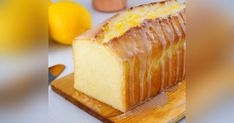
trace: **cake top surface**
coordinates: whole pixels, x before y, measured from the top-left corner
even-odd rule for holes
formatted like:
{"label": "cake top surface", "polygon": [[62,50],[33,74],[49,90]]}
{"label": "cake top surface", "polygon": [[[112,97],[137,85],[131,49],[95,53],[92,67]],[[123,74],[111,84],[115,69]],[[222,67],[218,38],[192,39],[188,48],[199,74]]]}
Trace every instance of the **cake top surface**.
{"label": "cake top surface", "polygon": [[146,4],[135,7],[133,7],[122,12],[121,12],[114,16],[102,26],[101,30],[98,35],[100,38],[101,36],[102,43],[106,43],[115,38],[120,36],[129,30],[131,28],[140,25],[144,20],[149,19],[153,19],[167,17],[168,15],[172,15],[185,8],[185,5],[173,0],[166,0],[166,1],[150,3],[151,4]]}
{"label": "cake top surface", "polygon": [[164,1],[151,3],[145,4],[130,8],[115,15],[109,19],[100,24],[83,34],[78,37],[77,39],[89,39],[96,40],[98,37],[98,41],[100,41],[100,43],[107,43],[113,39],[119,37],[125,33],[130,29],[134,27],[139,26],[146,20],[150,19],[165,18],[171,15],[175,14],[184,9],[185,9],[185,5],[174,0],[166,0]]}

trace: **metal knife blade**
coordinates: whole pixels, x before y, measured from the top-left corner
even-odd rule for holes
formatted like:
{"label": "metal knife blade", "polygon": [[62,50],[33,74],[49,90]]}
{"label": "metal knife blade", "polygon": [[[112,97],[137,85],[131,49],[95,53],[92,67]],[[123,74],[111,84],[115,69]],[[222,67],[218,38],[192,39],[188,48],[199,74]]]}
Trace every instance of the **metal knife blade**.
{"label": "metal knife blade", "polygon": [[48,84],[49,84],[55,79],[64,71],[65,67],[65,66],[61,64],[59,64],[49,67],[48,74]]}

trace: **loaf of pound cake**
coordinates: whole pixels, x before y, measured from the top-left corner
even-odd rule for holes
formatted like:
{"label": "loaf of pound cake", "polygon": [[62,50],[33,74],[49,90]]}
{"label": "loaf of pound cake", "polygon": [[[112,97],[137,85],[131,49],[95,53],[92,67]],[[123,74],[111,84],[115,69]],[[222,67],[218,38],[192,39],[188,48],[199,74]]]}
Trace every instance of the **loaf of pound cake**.
{"label": "loaf of pound cake", "polygon": [[173,0],[167,0],[165,1],[152,3],[130,8],[112,17],[96,27],[81,35],[73,42],[74,75],[74,88],[83,93],[95,99],[111,106],[123,112],[130,110],[162,92],[166,91],[170,88],[176,85],[185,78],[185,57],[186,45],[185,38],[186,34],[185,19],[185,5]]}

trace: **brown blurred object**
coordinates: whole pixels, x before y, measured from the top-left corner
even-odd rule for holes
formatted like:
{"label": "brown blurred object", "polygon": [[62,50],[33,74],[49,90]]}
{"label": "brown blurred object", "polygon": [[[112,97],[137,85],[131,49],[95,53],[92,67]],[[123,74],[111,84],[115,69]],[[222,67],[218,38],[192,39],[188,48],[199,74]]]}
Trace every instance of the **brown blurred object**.
{"label": "brown blurred object", "polygon": [[126,4],[127,0],[92,0],[93,7],[97,10],[99,11],[106,12],[113,12],[121,10],[125,8],[126,6]]}
{"label": "brown blurred object", "polygon": [[[27,75],[18,78],[14,78],[12,81],[8,81],[5,85],[0,87],[0,109],[5,108],[5,109],[9,109],[20,108],[25,102],[30,100],[32,96],[36,96],[34,95],[38,92],[39,88],[44,88],[43,83],[40,79],[38,75],[30,75],[26,76]],[[45,91],[46,93],[46,90],[42,90]]]}
{"label": "brown blurred object", "polygon": [[[230,98],[234,97],[233,89],[234,91],[234,63],[232,59],[234,55],[233,48],[234,50],[233,31],[232,24],[229,17],[223,8],[219,4],[215,4],[214,0],[194,0],[193,2],[189,1],[186,5],[187,23],[187,60],[186,75],[187,89],[186,94],[187,110],[186,118],[187,122],[195,123],[199,123],[200,119],[208,117],[209,114],[213,115],[216,111],[219,117],[212,117],[212,119],[222,119],[220,112],[213,109],[218,108],[222,108],[226,106],[224,102],[228,102]],[[223,115],[227,116],[229,113]]]}
{"label": "brown blurred object", "polygon": [[228,51],[231,47],[232,43],[231,39],[232,33],[230,26],[230,24],[227,20],[223,11],[211,6],[206,6],[206,4],[204,4],[197,6],[194,4],[189,8],[191,9],[187,9],[187,20],[188,26],[187,24],[188,35],[186,40],[188,41],[187,47],[188,51],[187,60],[187,66],[188,70],[186,70],[189,74],[193,75],[198,73],[198,74],[202,73],[203,70],[207,70],[207,68],[214,67],[218,63],[222,62],[228,59],[227,57]]}

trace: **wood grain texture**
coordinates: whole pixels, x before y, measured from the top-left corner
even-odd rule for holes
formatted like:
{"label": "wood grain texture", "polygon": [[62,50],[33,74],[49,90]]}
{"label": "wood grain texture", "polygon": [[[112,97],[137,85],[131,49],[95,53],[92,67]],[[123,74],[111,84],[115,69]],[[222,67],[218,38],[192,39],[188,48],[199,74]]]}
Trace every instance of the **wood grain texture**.
{"label": "wood grain texture", "polygon": [[185,95],[185,89],[186,85],[185,82],[183,82],[179,83],[177,90],[175,91],[168,92],[166,93],[168,97],[168,102],[164,105],[160,107],[155,107],[150,109],[144,110],[140,110],[124,117],[118,117],[123,114],[123,113],[113,108],[86,95],[80,92],[75,90],[73,87],[73,82],[74,84],[73,77],[74,79],[73,73],[62,78],[52,82],[51,86],[53,90],[54,91],[63,97],[83,110],[104,122],[125,123],[172,123],[176,122],[185,116],[185,106],[186,102]]}

